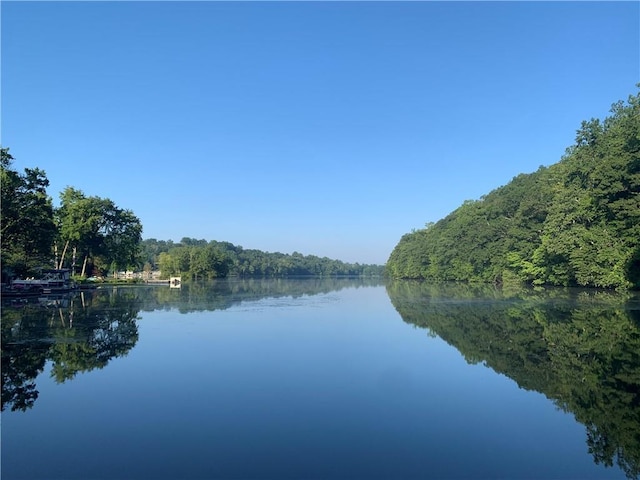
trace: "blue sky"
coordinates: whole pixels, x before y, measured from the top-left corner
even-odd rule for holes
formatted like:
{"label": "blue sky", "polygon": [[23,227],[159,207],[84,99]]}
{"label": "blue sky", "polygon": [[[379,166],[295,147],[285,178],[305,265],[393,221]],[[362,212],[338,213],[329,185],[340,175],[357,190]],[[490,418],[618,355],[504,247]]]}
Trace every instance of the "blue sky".
{"label": "blue sky", "polygon": [[110,198],[121,207],[130,209],[143,221],[143,237],[178,241],[184,236],[231,242],[244,247],[286,253],[299,252],[363,263],[384,263],[402,235],[443,217],[468,199],[476,199],[515,177],[557,162],[574,139],[582,120],[607,117],[611,104],[635,93],[640,77],[640,4],[636,2],[14,2],[1,1],[2,145],[10,148],[16,168],[39,167],[46,171],[55,203],[65,186],[77,187],[86,194]]}

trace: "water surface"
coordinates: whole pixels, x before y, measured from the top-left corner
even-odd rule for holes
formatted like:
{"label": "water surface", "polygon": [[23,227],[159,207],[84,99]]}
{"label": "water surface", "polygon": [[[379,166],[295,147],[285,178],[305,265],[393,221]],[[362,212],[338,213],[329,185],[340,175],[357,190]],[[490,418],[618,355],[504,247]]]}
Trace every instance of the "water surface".
{"label": "water surface", "polygon": [[443,287],[411,282],[382,282],[344,279],[304,280],[227,280],[204,284],[186,284],[179,290],[162,287],[107,288],[69,299],[7,306],[2,309],[2,475],[8,479],[415,478],[637,478],[639,461],[640,309],[637,296],[561,290],[507,292],[490,288]]}

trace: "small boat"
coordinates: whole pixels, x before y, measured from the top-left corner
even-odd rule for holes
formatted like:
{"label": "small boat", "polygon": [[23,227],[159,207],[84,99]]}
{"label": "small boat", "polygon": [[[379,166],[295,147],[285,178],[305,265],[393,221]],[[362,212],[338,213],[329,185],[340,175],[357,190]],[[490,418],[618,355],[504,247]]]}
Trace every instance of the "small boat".
{"label": "small boat", "polygon": [[77,284],[71,278],[71,273],[69,269],[49,269],[42,271],[42,277],[37,279],[33,278],[29,279],[16,279],[12,281],[10,286],[2,293],[3,296],[7,295],[18,296],[21,294],[28,295],[37,292],[44,295],[63,293],[74,291],[78,289]]}

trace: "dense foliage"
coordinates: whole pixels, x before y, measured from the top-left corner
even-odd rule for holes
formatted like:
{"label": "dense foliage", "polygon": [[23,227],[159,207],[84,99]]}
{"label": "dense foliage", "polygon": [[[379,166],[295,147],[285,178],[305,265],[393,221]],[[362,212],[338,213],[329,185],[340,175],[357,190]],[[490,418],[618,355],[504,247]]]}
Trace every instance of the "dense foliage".
{"label": "dense foliage", "polygon": [[[61,194],[61,208],[54,208],[46,189],[50,185],[45,172],[37,168],[26,168],[22,174],[12,168],[13,158],[8,148],[0,148],[1,200],[0,220],[2,247],[2,276],[3,282],[14,276],[34,275],[41,268],[71,268],[81,274],[97,272],[101,274],[117,267],[125,268],[133,265],[137,262],[142,229],[140,221],[131,211],[119,208],[109,199],[85,196],[82,191],[69,187]],[[76,255],[80,263],[76,270]],[[62,247],[58,257],[58,245]]]}
{"label": "dense foliage", "polygon": [[138,218],[129,210],[125,210],[116,206],[113,201],[94,196],[88,197],[78,190],[68,186],[61,194],[61,206],[56,212],[59,228],[59,238],[64,245],[58,267],[63,267],[68,248],[72,244],[73,251],[78,253],[82,259],[81,275],[96,270],[103,272],[112,268],[132,266],[136,264],[142,230],[142,226]]}
{"label": "dense foliage", "polygon": [[50,259],[51,248],[56,234],[56,227],[54,222],[52,201],[45,191],[49,184],[44,171],[37,169],[25,169],[23,174],[11,169],[13,158],[7,148],[0,148],[1,208],[0,213],[1,237],[2,241],[1,258],[3,272],[8,271],[17,274],[25,274],[35,267]]}
{"label": "dense foliage", "polygon": [[574,285],[596,287],[640,287],[640,95],[630,96],[627,103],[619,102],[613,105],[610,116],[602,122],[597,119],[583,122],[577,133],[576,142],[558,163],[530,174],[520,174],[508,184],[493,191],[479,200],[466,202],[442,220],[403,236],[391,254],[387,264],[387,274],[396,278],[484,282],[526,282],[535,284]]}
{"label": "dense foliage", "polygon": [[427,329],[460,351],[469,363],[482,364],[512,379],[522,388],[542,393],[564,411],[570,412],[585,426],[588,448],[596,463],[611,466],[616,462],[631,480],[640,478],[640,350],[640,326],[637,295],[627,292],[609,292],[597,289],[540,289],[512,286],[508,289],[485,284],[433,283],[410,281],[397,281],[388,283],[387,290],[391,301],[405,322]]}
{"label": "dense foliage", "polygon": [[228,242],[198,240],[186,237],[178,243],[149,239],[142,241],[145,269],[160,269],[163,277],[174,275],[180,275],[196,279],[207,279],[225,277],[229,275],[266,277],[352,275],[382,275],[385,267],[375,265],[351,264],[327,258],[301,254],[296,252],[292,254],[274,253],[251,249],[246,249]]}

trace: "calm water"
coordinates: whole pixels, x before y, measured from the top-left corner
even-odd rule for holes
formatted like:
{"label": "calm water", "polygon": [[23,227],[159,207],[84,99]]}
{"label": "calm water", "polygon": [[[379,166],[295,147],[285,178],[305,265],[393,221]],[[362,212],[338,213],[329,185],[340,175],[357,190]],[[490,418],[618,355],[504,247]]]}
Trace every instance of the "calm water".
{"label": "calm water", "polygon": [[640,299],[633,295],[565,290],[498,290],[487,287],[434,286],[419,283],[308,279],[304,280],[233,280],[204,284],[184,284],[181,290],[164,287],[105,288],[64,300],[6,306],[2,310],[2,479],[194,479],[469,478],[602,479],[637,478],[640,465]]}

